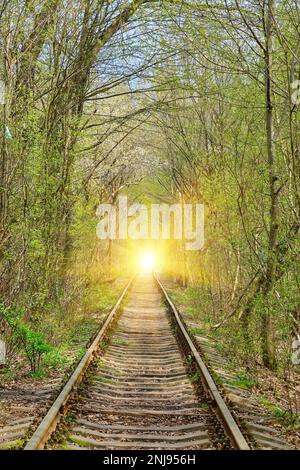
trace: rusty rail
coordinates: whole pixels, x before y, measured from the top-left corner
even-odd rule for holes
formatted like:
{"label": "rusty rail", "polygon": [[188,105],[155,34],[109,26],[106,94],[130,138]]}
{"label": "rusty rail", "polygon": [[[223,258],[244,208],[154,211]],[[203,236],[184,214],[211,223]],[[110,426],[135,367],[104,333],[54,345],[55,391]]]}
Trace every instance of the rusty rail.
{"label": "rusty rail", "polygon": [[194,359],[196,367],[200,374],[202,381],[214,404],[218,415],[234,447],[239,450],[251,450],[239,427],[223,399],[208,369],[202,359],[194,344],[181,319],[180,315],[165,289],[156,275],[153,275],[156,281],[174,318],[182,336],[187,346],[190,353]]}
{"label": "rusty rail", "polygon": [[[81,382],[86,370],[99,346],[100,341],[102,340],[115,319],[121,304],[135,277],[134,275],[126,286],[114,307],[92,343],[68,380],[60,393],[31,437],[24,448],[24,450],[40,450],[44,448],[45,444],[55,429],[60,419],[63,415],[72,392],[76,386]],[[182,338],[189,353],[194,359],[195,364],[200,374],[202,382],[212,400],[218,415],[234,447],[239,450],[251,450],[239,427],[219,392],[216,385],[185,327],[180,315],[158,277],[153,275],[163,295],[166,303],[171,313]]]}
{"label": "rusty rail", "polygon": [[92,343],[68,380],[58,396],[37,428],[29,440],[23,450],[39,450],[43,449],[47,440],[48,440],[55,429],[63,413],[65,407],[75,386],[81,382],[85,372],[93,357],[98,348],[100,342],[103,338],[111,325],[120,307],[121,303],[129,289],[135,276],[133,276],[127,284],[118,300]]}

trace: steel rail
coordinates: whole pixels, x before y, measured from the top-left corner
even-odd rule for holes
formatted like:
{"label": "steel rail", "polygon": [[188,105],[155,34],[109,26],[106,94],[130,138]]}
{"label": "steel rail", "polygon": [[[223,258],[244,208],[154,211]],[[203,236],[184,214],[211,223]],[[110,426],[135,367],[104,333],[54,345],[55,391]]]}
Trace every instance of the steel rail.
{"label": "steel rail", "polygon": [[154,273],[154,278],[158,285],[172,314],[190,352],[194,359],[197,368],[199,372],[205,387],[211,398],[216,408],[217,413],[234,447],[238,450],[251,450],[239,427],[222,397],[208,369],[202,359],[194,344],[181,319],[180,315],[158,277]]}
{"label": "steel rail", "polygon": [[100,342],[103,338],[118,312],[121,304],[135,277],[135,274],[127,284],[118,300],[92,343],[68,380],[58,396],[25,446],[23,450],[39,450],[43,449],[47,440],[48,440],[55,429],[63,413],[65,407],[75,386],[80,383],[86,370],[98,348]]}
{"label": "steel rail", "polygon": [[[58,423],[63,415],[70,397],[76,386],[81,382],[85,372],[99,346],[100,342],[104,337],[115,318],[120,308],[121,304],[135,277],[135,274],[127,284],[117,302],[112,310],[92,343],[68,380],[58,396],[25,446],[23,450],[40,450],[44,448],[45,444],[55,430]],[[194,344],[181,319],[180,315],[158,277],[154,273],[154,278],[160,290],[181,334],[183,337],[189,352],[193,357],[197,368],[200,374],[204,386],[211,398],[216,409],[216,411],[234,447],[240,450],[251,450],[238,425],[220,394],[215,383]]]}

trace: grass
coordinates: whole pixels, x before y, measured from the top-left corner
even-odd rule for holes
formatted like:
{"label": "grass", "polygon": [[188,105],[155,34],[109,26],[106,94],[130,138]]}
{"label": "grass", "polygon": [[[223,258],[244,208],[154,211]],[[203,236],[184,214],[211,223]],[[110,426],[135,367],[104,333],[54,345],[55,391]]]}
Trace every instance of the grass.
{"label": "grass", "polygon": [[273,417],[280,419],[280,423],[287,427],[289,427],[294,428],[299,426],[300,424],[300,416],[287,410],[285,410],[272,402],[263,396],[258,399],[259,403],[269,410]]}
{"label": "grass", "polygon": [[72,415],[66,415],[64,419],[64,420],[67,424],[71,424],[75,422],[76,420],[76,418]]}
{"label": "grass", "polygon": [[205,334],[205,330],[203,328],[199,327],[190,327],[189,330],[191,334],[195,336],[200,335],[201,335]]}
{"label": "grass", "polygon": [[194,373],[194,374],[189,377],[192,384],[193,384],[197,383],[200,379],[200,374],[197,372]]}
{"label": "grass", "polygon": [[244,389],[249,390],[250,388],[250,390],[258,385],[256,380],[255,380],[245,373],[241,372],[237,372],[234,374],[238,377],[234,380],[226,380],[226,383],[233,386]]}
{"label": "grass", "polygon": [[83,299],[82,307],[85,312],[96,311],[104,311],[112,307],[116,302],[119,295],[114,285],[105,284],[101,286],[97,283],[93,284],[95,285],[90,286],[85,295]]}
{"label": "grass", "polygon": [[67,444],[61,444],[60,448],[63,450],[69,450],[69,448]]}
{"label": "grass", "polygon": [[0,445],[0,450],[18,450],[22,449],[25,443],[25,439],[22,438],[15,441],[10,444],[6,445]]}
{"label": "grass", "polygon": [[110,384],[111,383],[113,383],[113,380],[112,379],[108,379],[101,376],[96,376],[92,379],[98,382]]}
{"label": "grass", "polygon": [[188,355],[186,359],[187,364],[192,365],[194,362],[194,358],[190,355]]}
{"label": "grass", "polygon": [[207,403],[200,403],[199,406],[199,408],[205,411],[208,411],[210,407],[209,406]]}
{"label": "grass", "polygon": [[277,418],[280,418],[287,427],[295,428],[296,427],[300,426],[300,419],[299,415],[292,413],[291,412],[287,410],[283,410],[283,409],[277,406],[274,406],[272,410],[272,415]]}
{"label": "grass", "polygon": [[84,441],[81,441],[80,439],[72,437],[67,438],[72,442],[80,446],[86,447],[89,446],[89,443]]}
{"label": "grass", "polygon": [[47,372],[42,368],[41,368],[37,370],[28,374],[28,377],[38,380],[42,380],[43,379],[47,376]]}
{"label": "grass", "polygon": [[120,338],[114,338],[111,342],[112,345],[118,345],[122,346],[121,345],[125,346],[128,345],[128,341]]}
{"label": "grass", "polygon": [[[115,288],[114,284],[108,284],[100,285],[97,282],[87,289],[80,307],[80,311],[74,317],[70,317],[69,326],[65,324],[64,333],[57,347],[52,348],[50,352],[45,354],[40,370],[30,376],[38,379],[46,377],[51,370],[66,369],[74,360],[69,353],[80,346],[76,354],[77,359],[80,360],[86,352],[85,346],[90,339],[99,329],[101,321],[101,312],[103,312],[103,320],[105,316],[104,312],[112,308],[116,301],[119,294],[118,289]],[[98,318],[85,313],[86,311],[91,312],[99,312],[100,316]],[[104,351],[109,346],[105,343],[101,343],[100,346]]]}
{"label": "grass", "polygon": [[19,367],[14,368],[10,367],[7,365],[8,366],[1,367],[0,370],[0,385],[2,385],[11,381],[15,379],[18,374],[19,370]]}
{"label": "grass", "polygon": [[108,348],[109,347],[109,343],[105,341],[100,341],[99,344],[99,348],[103,351],[105,352]]}

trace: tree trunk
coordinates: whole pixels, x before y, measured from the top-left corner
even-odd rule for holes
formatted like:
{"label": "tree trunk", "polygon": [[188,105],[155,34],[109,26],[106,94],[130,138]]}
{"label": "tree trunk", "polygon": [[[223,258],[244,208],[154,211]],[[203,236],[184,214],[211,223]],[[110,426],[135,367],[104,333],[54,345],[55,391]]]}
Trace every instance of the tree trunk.
{"label": "tree trunk", "polygon": [[[272,81],[272,68],[273,36],[274,0],[268,0],[266,8],[265,47],[265,83],[266,121],[267,151],[267,158],[269,175],[270,209],[269,237],[268,244],[268,256],[264,280],[261,290],[262,294],[267,295],[273,284],[276,266],[276,261],[277,257],[276,250],[278,230],[278,191],[276,187],[277,180],[276,171],[276,154],[274,142],[274,127]],[[262,316],[262,324],[261,339],[263,362],[267,367],[272,368],[275,366],[275,356],[272,329],[273,331],[271,314],[268,309],[263,309]]]}

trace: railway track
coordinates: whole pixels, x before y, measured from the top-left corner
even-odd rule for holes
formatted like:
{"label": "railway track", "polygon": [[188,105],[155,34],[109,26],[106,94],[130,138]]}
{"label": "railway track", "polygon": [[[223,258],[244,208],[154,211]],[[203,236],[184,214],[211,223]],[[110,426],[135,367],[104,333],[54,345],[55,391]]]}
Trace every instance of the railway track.
{"label": "railway track", "polygon": [[[175,449],[249,449],[246,439],[227,407],[183,324],[179,315],[159,280],[151,276],[145,277],[139,276],[130,282],[92,344],[46,415],[25,446],[25,450],[35,450],[44,448],[77,450],[96,449],[146,449],[156,450]],[[108,346],[103,348],[104,341]]]}

